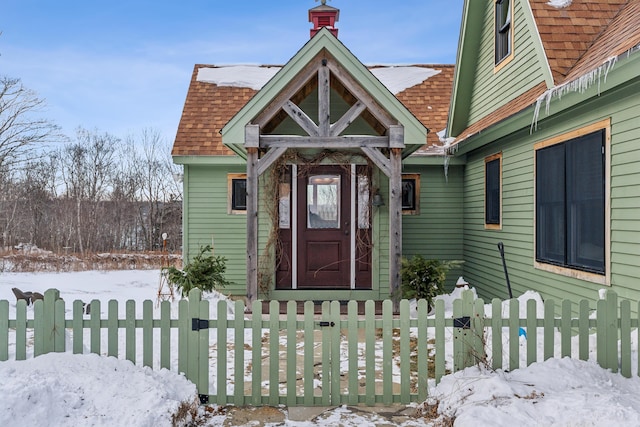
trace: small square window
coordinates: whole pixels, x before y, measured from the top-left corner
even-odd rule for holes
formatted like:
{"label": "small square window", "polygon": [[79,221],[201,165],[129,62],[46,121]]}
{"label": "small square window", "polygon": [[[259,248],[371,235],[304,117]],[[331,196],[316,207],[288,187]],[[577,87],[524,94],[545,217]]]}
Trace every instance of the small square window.
{"label": "small square window", "polygon": [[402,174],[402,213],[408,215],[419,215],[420,182],[420,174]]}
{"label": "small square window", "polygon": [[228,174],[228,214],[242,214],[246,213],[247,205],[247,199],[246,174]]}

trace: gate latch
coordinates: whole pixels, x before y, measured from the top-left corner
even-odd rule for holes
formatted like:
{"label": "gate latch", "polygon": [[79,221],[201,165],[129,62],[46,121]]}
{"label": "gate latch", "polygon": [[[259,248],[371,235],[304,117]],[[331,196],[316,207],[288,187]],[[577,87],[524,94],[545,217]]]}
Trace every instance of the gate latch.
{"label": "gate latch", "polygon": [[319,324],[320,327],[334,327],[335,325],[336,324],[332,321],[320,321]]}
{"label": "gate latch", "polygon": [[464,317],[456,318],[453,319],[453,324],[454,328],[470,329],[470,319],[469,315]]}
{"label": "gate latch", "polygon": [[192,331],[197,331],[210,328],[209,327],[209,320],[207,320],[196,318],[192,318]]}

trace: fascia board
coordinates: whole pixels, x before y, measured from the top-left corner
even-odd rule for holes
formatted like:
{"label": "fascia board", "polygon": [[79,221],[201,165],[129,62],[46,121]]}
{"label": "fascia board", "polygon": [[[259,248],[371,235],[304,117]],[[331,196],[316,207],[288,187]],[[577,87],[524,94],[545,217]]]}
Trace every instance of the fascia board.
{"label": "fascia board", "polygon": [[465,0],[463,7],[458,46],[456,58],[456,64],[450,105],[449,114],[449,119],[447,125],[447,135],[451,135],[454,128],[457,122],[462,121],[461,128],[466,128],[468,117],[468,98],[471,94],[473,89],[473,80],[474,72],[479,52],[479,42],[482,29],[482,23],[475,20],[470,21],[468,17],[482,15],[482,9],[486,6],[487,2],[477,1]]}
{"label": "fascia board", "polygon": [[[403,165],[407,166],[411,165],[412,166],[435,166],[444,167],[445,156],[441,155],[416,155],[403,159]],[[448,165],[451,166],[458,166],[466,164],[466,156],[463,155],[461,156],[450,157]]]}
{"label": "fascia board", "polygon": [[[584,91],[571,92],[563,94],[561,98],[555,97],[551,100],[551,107],[550,114],[546,115],[544,101],[540,108],[538,122],[555,117],[587,101],[604,99],[606,95],[616,89],[629,87],[638,92],[640,87],[640,51],[625,59],[619,59],[616,65],[611,70],[606,77],[602,77],[600,84],[596,83]],[[455,156],[463,155],[515,132],[525,129],[535,132],[533,121],[536,105],[532,104],[514,115],[466,139],[455,145]]]}
{"label": "fascia board", "polygon": [[246,165],[246,159],[241,158],[237,156],[211,156],[197,155],[187,156],[181,155],[179,156],[172,156],[173,161],[175,164],[188,165]]}
{"label": "fascia board", "polygon": [[[404,127],[405,144],[425,145],[428,130],[358,59],[338,40],[326,28],[322,28],[256,95],[225,125],[221,131],[224,144],[240,155],[235,147],[241,147],[244,143],[244,124],[249,123],[284,89],[291,79],[301,71],[322,49],[326,49],[350,73],[354,79],[366,89],[375,100],[380,105],[393,117],[397,119]],[[244,154],[244,147],[239,150]]]}
{"label": "fascia board", "polygon": [[528,0],[520,1],[523,5],[525,23],[530,31],[534,36],[534,49],[538,64],[544,64],[540,67],[544,75],[544,79],[548,89],[555,86],[551,69],[537,25],[533,16],[531,6]]}

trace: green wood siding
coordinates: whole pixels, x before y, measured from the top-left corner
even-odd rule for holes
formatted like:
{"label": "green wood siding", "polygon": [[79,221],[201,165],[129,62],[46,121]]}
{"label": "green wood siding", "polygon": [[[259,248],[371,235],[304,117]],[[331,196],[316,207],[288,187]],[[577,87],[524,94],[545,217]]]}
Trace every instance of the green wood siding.
{"label": "green wood siding", "polygon": [[246,294],[246,215],[231,215],[227,213],[227,173],[244,173],[246,168],[239,166],[185,165],[184,171],[185,175],[184,224],[184,256],[185,260],[191,259],[199,251],[201,246],[213,243],[215,255],[227,257],[227,272],[226,277],[236,285],[227,289],[223,292],[241,295]]}
{"label": "green wood siding", "polygon": [[[410,258],[415,255],[422,255],[425,259],[458,260],[463,260],[463,235],[461,225],[463,221],[463,207],[462,190],[464,166],[449,166],[448,173],[448,179],[445,179],[444,169],[442,165],[424,166],[409,165],[404,168],[403,173],[420,173],[420,215],[403,215],[403,257]],[[459,268],[447,275],[447,286],[453,286],[458,276],[463,273]]]}
{"label": "green wood siding", "polygon": [[[497,245],[499,241],[504,242],[508,271],[515,297],[530,289],[538,291],[546,298],[597,298],[597,293],[604,285],[576,279],[534,268],[534,144],[606,119],[611,118],[610,172],[611,236],[611,286],[621,297],[637,299],[640,294],[636,279],[640,276],[640,223],[637,213],[640,208],[640,170],[637,166],[640,156],[638,152],[640,97],[640,81],[630,84],[588,99],[571,110],[539,122],[537,131],[530,133],[529,129],[523,129],[469,154],[464,177],[464,232],[465,276],[484,298],[507,297],[506,283]],[[483,169],[484,158],[499,151],[503,152],[502,230],[486,230],[483,223],[484,181]]]}
{"label": "green wood siding", "polygon": [[468,125],[472,124],[533,87],[546,78],[535,46],[540,42],[538,36],[530,29],[528,17],[530,13],[528,6],[523,7],[522,1],[514,0],[515,5],[514,16],[514,58],[500,70],[494,73],[494,29],[493,2],[488,2],[484,10],[484,20],[479,52],[476,65],[472,69],[463,71],[475,73],[473,77],[473,90],[469,100],[469,121]]}

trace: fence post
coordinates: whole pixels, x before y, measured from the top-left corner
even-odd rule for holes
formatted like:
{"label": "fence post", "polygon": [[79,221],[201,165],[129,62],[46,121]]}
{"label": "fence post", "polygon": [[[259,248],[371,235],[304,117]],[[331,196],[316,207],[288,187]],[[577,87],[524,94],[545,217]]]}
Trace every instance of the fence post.
{"label": "fence post", "polygon": [[56,316],[56,301],[59,300],[59,291],[55,289],[50,289],[45,292],[43,301],[39,300],[35,301],[34,306],[34,356],[56,351],[65,351],[65,330],[64,317],[60,323],[60,316]]}
{"label": "fence post", "polygon": [[454,372],[473,365],[482,359],[483,347],[483,339],[484,313],[474,309],[474,297],[473,292],[469,290],[465,290],[462,294],[462,300],[456,300],[453,305],[454,315]]}
{"label": "fence post", "polygon": [[618,300],[617,293],[608,290],[606,297],[607,314],[606,317],[606,331],[605,335],[606,339],[607,368],[611,369],[613,373],[618,373],[618,340],[619,336],[618,319],[619,319],[618,312]]}
{"label": "fence post", "polygon": [[597,361],[600,366],[606,369],[611,369],[614,373],[618,372],[618,350],[617,346],[618,336],[618,330],[617,325],[618,321],[617,294],[612,291],[607,291],[604,299],[598,300],[597,305]]}
{"label": "fence post", "polygon": [[0,362],[8,360],[9,318],[9,304],[7,300],[2,300],[0,303]]}
{"label": "fence post", "polygon": [[187,364],[186,377],[196,385],[201,403],[208,403],[208,392],[209,388],[208,373],[208,359],[209,323],[209,314],[207,301],[201,301],[201,289],[192,289],[188,295],[188,309],[189,329],[187,335]]}

